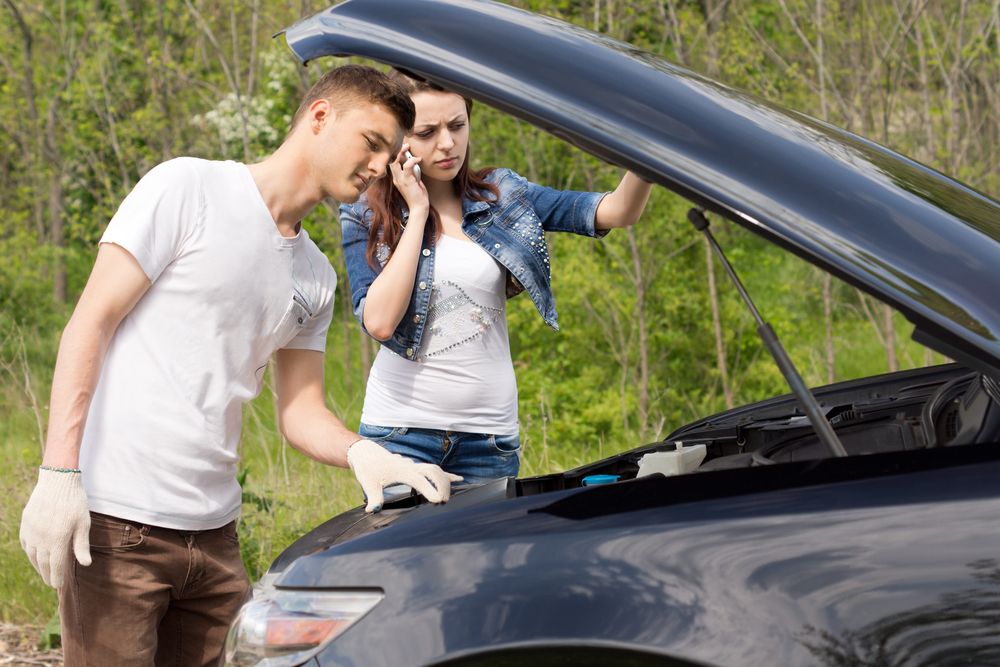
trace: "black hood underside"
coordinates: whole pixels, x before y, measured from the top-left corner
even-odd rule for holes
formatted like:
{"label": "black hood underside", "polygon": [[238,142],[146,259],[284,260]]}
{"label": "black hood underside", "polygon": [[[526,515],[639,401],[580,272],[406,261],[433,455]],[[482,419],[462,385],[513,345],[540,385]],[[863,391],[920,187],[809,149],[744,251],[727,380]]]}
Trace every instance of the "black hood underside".
{"label": "black hood underside", "polygon": [[749,229],[896,308],[917,326],[914,339],[989,375],[1000,377],[1000,317],[994,301],[1000,286],[1000,207],[995,201],[923,165],[851,133],[696,74],[659,57],[575,25],[485,0],[347,0],[286,30],[287,43],[302,62],[328,55],[362,56],[395,66],[523,119],[612,164],[628,168]]}

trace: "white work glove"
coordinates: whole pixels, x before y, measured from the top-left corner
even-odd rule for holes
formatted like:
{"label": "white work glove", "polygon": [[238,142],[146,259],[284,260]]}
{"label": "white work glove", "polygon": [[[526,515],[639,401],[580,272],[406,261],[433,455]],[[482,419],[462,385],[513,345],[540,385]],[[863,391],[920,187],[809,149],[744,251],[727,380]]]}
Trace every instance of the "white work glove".
{"label": "white work glove", "polygon": [[380,510],[384,501],[383,488],[393,484],[405,484],[415,489],[432,503],[446,503],[450,496],[450,483],[462,481],[462,476],[446,473],[434,464],[415,462],[398,454],[392,453],[370,440],[359,440],[349,447],[347,457],[349,466],[354,473],[368,499],[366,512],[376,512]]}
{"label": "white work glove", "polygon": [[19,537],[21,545],[33,566],[41,576],[45,584],[58,589],[63,586],[70,544],[72,540],[74,554],[81,565],[87,566],[91,564],[89,536],[91,520],[80,471],[63,471],[40,468],[38,482],[22,514]]}

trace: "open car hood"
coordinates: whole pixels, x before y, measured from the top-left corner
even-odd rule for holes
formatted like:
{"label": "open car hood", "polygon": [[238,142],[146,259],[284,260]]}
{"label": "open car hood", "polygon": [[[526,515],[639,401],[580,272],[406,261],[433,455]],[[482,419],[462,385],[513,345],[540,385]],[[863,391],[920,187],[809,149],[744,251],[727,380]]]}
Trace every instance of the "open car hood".
{"label": "open car hood", "polygon": [[901,311],[915,326],[914,339],[994,377],[1000,377],[1000,308],[1000,206],[996,201],[927,167],[849,132],[703,77],[652,54],[575,25],[486,0],[348,0],[288,28],[285,39],[302,62],[329,55],[357,55],[398,67],[531,123],[612,164],[627,168],[758,234]]}

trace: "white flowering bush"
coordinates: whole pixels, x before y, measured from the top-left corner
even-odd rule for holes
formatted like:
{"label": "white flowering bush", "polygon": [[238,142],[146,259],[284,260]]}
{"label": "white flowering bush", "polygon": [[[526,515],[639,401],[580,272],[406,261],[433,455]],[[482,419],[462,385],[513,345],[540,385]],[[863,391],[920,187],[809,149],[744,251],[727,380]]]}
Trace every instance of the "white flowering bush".
{"label": "white flowering bush", "polygon": [[258,96],[240,99],[236,94],[231,92],[217,104],[215,108],[204,114],[197,115],[192,119],[194,123],[211,125],[217,130],[220,142],[226,145],[241,144],[243,140],[244,124],[248,140],[253,144],[270,144],[276,141],[279,135],[277,130],[270,124],[268,115],[274,104],[274,100]]}
{"label": "white flowering bush", "polygon": [[295,64],[287,55],[272,48],[261,54],[259,62],[263,84],[260,88],[260,93],[249,97],[230,92],[210,111],[192,117],[192,123],[216,130],[224,156],[239,155],[243,152],[244,131],[252,150],[262,157],[268,154],[277,147],[291,123],[293,107],[297,77]]}

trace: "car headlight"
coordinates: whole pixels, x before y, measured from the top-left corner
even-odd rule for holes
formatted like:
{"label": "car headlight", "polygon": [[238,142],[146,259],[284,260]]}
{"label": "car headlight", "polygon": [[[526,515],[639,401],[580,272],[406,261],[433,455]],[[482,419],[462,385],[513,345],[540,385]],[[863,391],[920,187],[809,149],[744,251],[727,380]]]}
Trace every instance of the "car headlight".
{"label": "car headlight", "polygon": [[243,606],[232,623],[227,637],[223,665],[234,667],[292,667],[304,663],[319,652],[376,606],[385,597],[382,591],[316,591],[286,590],[271,588]]}

